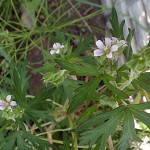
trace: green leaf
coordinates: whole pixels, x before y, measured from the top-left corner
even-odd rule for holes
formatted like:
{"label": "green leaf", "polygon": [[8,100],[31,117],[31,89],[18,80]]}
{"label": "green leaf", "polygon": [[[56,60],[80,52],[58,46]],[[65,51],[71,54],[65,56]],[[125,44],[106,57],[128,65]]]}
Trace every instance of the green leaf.
{"label": "green leaf", "polygon": [[122,112],[124,108],[124,106],[120,106],[122,107],[119,107],[113,110],[106,112],[100,114],[86,121],[77,127],[75,131],[78,132],[82,132],[86,129],[87,129],[92,126],[97,126],[103,123],[107,120],[113,116],[115,116],[118,112]]}
{"label": "green leaf", "polygon": [[112,26],[112,30],[111,31],[113,36],[119,38],[120,38],[120,27],[118,19],[118,16],[115,8],[113,6],[112,11],[112,18],[110,20]]}
{"label": "green leaf", "polygon": [[96,66],[94,66],[89,64],[85,64],[84,62],[84,65],[78,64],[74,64],[61,60],[55,59],[55,62],[59,65],[61,66],[65,69],[72,72],[70,73],[74,75],[85,76],[97,76],[99,73]]}
{"label": "green leaf", "polygon": [[141,74],[138,78],[134,80],[134,83],[137,84],[144,89],[149,92],[150,92],[150,85],[149,87],[150,83],[150,73],[148,72],[146,73]]}
{"label": "green leaf", "polygon": [[12,90],[11,89],[12,94],[16,99],[18,104],[21,106],[25,106],[26,102],[26,100],[25,96],[27,92],[28,83],[29,77],[27,74],[28,74],[28,70],[27,72],[26,67],[27,64],[25,63],[21,63],[23,64],[19,64],[19,66],[15,68],[14,69],[12,73],[10,73],[11,75],[11,77],[13,81]]}
{"label": "green leaf", "polygon": [[56,30],[54,35],[51,35],[51,39],[52,38],[54,42],[58,42],[62,44],[63,44],[67,41],[66,40],[64,33],[58,30]]}
{"label": "green leaf", "polygon": [[134,117],[133,119],[132,114],[130,110],[131,109],[125,108],[124,110],[124,114],[123,118],[124,116],[123,126],[123,130],[121,138],[118,144],[119,145],[119,149],[121,150],[125,150],[130,147],[129,139],[130,140],[132,138],[140,142],[141,142],[141,140],[136,134],[134,126]]}
{"label": "green leaf", "polygon": [[103,150],[105,149],[105,145],[109,136],[114,134],[115,131],[122,117],[122,113],[124,113],[119,111],[114,115],[116,116],[113,116],[107,121],[102,124],[103,125],[98,126],[95,128],[85,132],[82,134],[81,135],[81,143],[79,144],[90,144],[90,146],[91,146],[96,143],[98,144],[97,141],[98,139],[102,139],[100,141],[100,148]]}
{"label": "green leaf", "polygon": [[67,112],[70,113],[72,113],[83,101],[87,101],[92,100],[92,99],[95,95],[95,90],[99,84],[99,83],[102,78],[101,76],[97,77],[94,78],[90,81],[82,86],[76,90],[76,93],[72,102],[69,107]]}
{"label": "green leaf", "polygon": [[114,86],[110,83],[109,82],[106,78],[104,78],[104,82],[108,89],[112,91],[114,94],[118,94],[116,95],[123,98],[128,98],[129,96],[125,93]]}
{"label": "green leaf", "polygon": [[94,111],[98,109],[98,105],[94,105],[90,107],[91,108],[86,109],[86,111],[82,114],[80,118],[78,119],[77,124],[79,124],[87,120],[89,117]]}
{"label": "green leaf", "polygon": [[1,141],[0,139],[0,149],[3,149],[6,150],[4,149],[8,150],[12,150],[12,147],[13,149],[15,144],[16,138],[16,134],[17,133],[13,132],[8,135],[10,136],[6,136],[8,137],[2,139]]}
{"label": "green leaf", "polygon": [[11,58],[7,52],[1,47],[0,48],[0,56],[3,56],[9,63],[11,60]]}
{"label": "green leaf", "polygon": [[144,72],[146,73],[141,73],[138,79],[144,82],[149,82],[150,85],[150,72]]}
{"label": "green leaf", "polygon": [[90,49],[90,46],[93,35],[89,34],[91,35],[89,35],[84,38],[80,38],[80,41],[79,41],[77,49],[73,52],[73,56],[75,57],[79,55],[83,52]]}
{"label": "green leaf", "polygon": [[23,137],[22,136],[18,136],[17,139],[17,145],[18,149],[23,150],[28,150],[28,147],[27,147]]}
{"label": "green leaf", "polygon": [[48,142],[41,139],[40,138],[33,135],[27,132],[22,132],[20,131],[25,139],[26,139],[32,143],[34,147],[41,150],[45,150],[45,148],[51,147],[51,143],[50,145]]}
{"label": "green leaf", "polygon": [[[123,130],[122,135],[118,144],[119,149],[124,150],[125,150],[130,147],[129,141],[131,140],[129,139],[133,139],[139,142],[141,142],[141,140],[137,135],[135,131],[133,114],[134,115],[144,123],[149,126],[150,126],[150,122],[148,118],[150,117],[150,114],[144,113],[146,112],[141,112],[139,113],[138,109],[132,108],[132,105],[130,105],[125,107],[125,106],[118,107],[118,108],[113,110],[96,116],[91,119],[88,120],[83,123],[75,130],[77,133],[81,133],[81,140],[80,144],[87,144],[91,146],[93,146],[95,143],[97,147],[97,149],[105,150],[105,146],[109,136],[114,134],[115,131],[119,123],[123,121]],[[133,105],[136,106],[138,105]]]}
{"label": "green leaf", "polygon": [[150,129],[150,120],[149,117],[150,119],[150,114],[143,111],[139,111],[139,108],[138,110],[135,106],[134,108],[130,108],[134,116],[137,118],[143,123]]}
{"label": "green leaf", "polygon": [[[25,118],[29,119],[36,124],[40,131],[42,131],[42,129],[41,125],[38,121],[38,120],[40,117],[41,116],[36,117],[37,114],[35,115],[30,112],[30,111],[26,111],[24,115]],[[35,111],[33,110],[31,111],[33,112]],[[42,119],[43,119],[43,118],[42,117]]]}
{"label": "green leaf", "polygon": [[125,49],[124,52],[125,58],[126,56],[127,61],[131,60],[133,51],[132,52],[131,41],[133,37],[134,33],[135,30],[133,29],[129,29],[128,28],[129,32],[128,36],[126,40],[128,45]]}
{"label": "green leaf", "polygon": [[125,20],[123,20],[120,25],[120,29],[121,39],[124,39],[123,26],[124,28]]}
{"label": "green leaf", "polygon": [[141,110],[150,109],[150,102],[146,102],[141,104],[136,104],[132,105],[134,104],[127,106],[130,107],[132,108],[130,109],[135,108],[139,110]]}
{"label": "green leaf", "polygon": [[26,109],[30,109],[33,108],[31,109],[35,108],[38,109],[39,107],[39,110],[42,110],[43,107],[45,109],[46,108],[46,104],[48,103],[47,99],[51,96],[49,95],[53,95],[52,94],[55,90],[56,88],[52,85],[48,85],[47,87],[43,87],[39,89],[35,96],[32,100],[27,106]]}
{"label": "green leaf", "polygon": [[67,78],[66,78],[63,83],[64,95],[66,95],[67,99],[69,99],[70,103],[73,99],[73,94],[75,90],[76,89],[80,87],[78,83],[78,80],[75,79],[75,80]]}

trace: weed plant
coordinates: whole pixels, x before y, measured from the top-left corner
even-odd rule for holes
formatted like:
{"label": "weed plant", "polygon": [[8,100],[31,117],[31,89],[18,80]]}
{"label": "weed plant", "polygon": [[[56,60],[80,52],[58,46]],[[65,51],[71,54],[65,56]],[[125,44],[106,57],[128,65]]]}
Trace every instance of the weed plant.
{"label": "weed plant", "polygon": [[[67,29],[71,26],[82,21],[85,23],[85,19],[90,18],[101,12],[101,10],[87,16],[74,19],[68,19],[68,13],[74,11],[79,13],[77,9],[80,3],[73,4],[71,1],[61,1],[53,11],[49,12],[47,1],[34,0],[32,1],[19,1],[7,0],[0,2],[1,12],[1,29],[0,38],[1,70],[0,93],[0,149],[5,150],[36,150],[46,150],[50,149],[59,150],[67,150],[90,149],[94,150],[115,149],[126,150],[140,147],[143,138],[149,138],[149,133],[150,123],[148,110],[150,107],[149,97],[150,87],[150,73],[148,72],[150,65],[150,61],[149,44],[144,47],[136,54],[132,53],[131,41],[134,33],[134,29],[129,29],[129,33],[126,39],[123,33],[124,19],[120,24],[115,8],[112,9],[112,15],[110,21],[112,26],[108,36],[101,40],[94,41],[94,35],[92,33],[85,37],[78,37],[68,33]],[[30,86],[29,81],[30,77],[29,70],[35,73],[41,73],[43,85],[34,95],[29,90]],[[36,46],[42,54],[41,67],[35,68],[27,61],[29,51]],[[44,47],[43,40],[48,39],[50,42],[46,48]],[[64,7],[69,4],[74,7],[69,7],[68,11],[64,11]],[[71,44],[75,39],[78,43],[76,47]],[[42,16],[43,21],[38,17]],[[88,25],[87,30],[91,29]]]}

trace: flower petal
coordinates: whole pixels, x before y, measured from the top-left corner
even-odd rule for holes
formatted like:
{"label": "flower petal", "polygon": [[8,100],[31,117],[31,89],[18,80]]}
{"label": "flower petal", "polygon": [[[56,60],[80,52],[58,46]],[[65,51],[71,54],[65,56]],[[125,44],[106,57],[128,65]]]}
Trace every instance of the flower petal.
{"label": "flower petal", "polygon": [[103,49],[104,45],[102,41],[101,40],[97,40],[99,41],[96,41],[96,45],[99,49]]}
{"label": "flower petal", "polygon": [[0,106],[6,105],[6,102],[4,100],[0,100]]}
{"label": "flower petal", "polygon": [[112,52],[113,51],[117,51],[118,50],[118,46],[117,45],[113,45],[110,50]]}
{"label": "flower petal", "polygon": [[16,101],[11,101],[10,104],[12,106],[17,106],[17,105]]}
{"label": "flower petal", "polygon": [[104,51],[100,49],[96,49],[95,51],[94,49],[94,56],[102,56],[104,53]]}
{"label": "flower petal", "polygon": [[57,49],[56,52],[56,54],[59,54],[60,53],[60,49]]}
{"label": "flower petal", "polygon": [[9,102],[11,101],[11,95],[9,95],[6,97],[6,101]]}
{"label": "flower petal", "polygon": [[120,40],[118,44],[117,43],[118,47],[124,46],[123,47],[127,46],[126,41],[124,40]]}
{"label": "flower petal", "polygon": [[0,100],[0,110],[4,110],[6,107],[6,102],[4,100]]}
{"label": "flower petal", "polygon": [[118,39],[115,37],[111,37],[113,43],[116,42],[118,42]]}
{"label": "flower petal", "polygon": [[56,53],[56,50],[51,50],[50,53],[52,55]]}
{"label": "flower petal", "polygon": [[61,45],[60,48],[64,48],[64,45]]}
{"label": "flower petal", "polygon": [[61,44],[59,43],[55,43],[54,42],[53,47],[55,50],[60,48],[61,46]]}
{"label": "flower petal", "polygon": [[108,46],[106,47],[110,49],[111,47],[111,39],[107,37],[105,37],[105,45]]}
{"label": "flower petal", "polygon": [[112,58],[112,52],[111,52],[105,56],[108,58]]}
{"label": "flower petal", "polygon": [[1,105],[0,106],[0,110],[4,110],[6,107],[7,106]]}

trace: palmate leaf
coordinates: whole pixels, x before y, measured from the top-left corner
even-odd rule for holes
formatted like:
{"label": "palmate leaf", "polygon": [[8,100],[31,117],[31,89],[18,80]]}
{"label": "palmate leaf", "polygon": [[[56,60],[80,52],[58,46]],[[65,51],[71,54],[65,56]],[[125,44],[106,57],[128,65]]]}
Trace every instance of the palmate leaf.
{"label": "palmate leaf", "polygon": [[[115,112],[115,114],[111,115],[111,116],[107,121],[103,122],[104,123],[100,125],[95,127],[96,128],[89,130],[91,131],[86,131],[85,133],[81,134],[81,143],[79,144],[90,144],[91,147],[94,143],[98,144],[98,141],[96,140],[101,139],[99,140],[100,144],[100,148],[103,150],[105,149],[105,145],[109,136],[109,135],[113,135],[118,125],[122,118],[123,113],[124,112],[119,109],[116,109]],[[111,112],[113,112],[112,110]]]}
{"label": "palmate leaf", "polygon": [[81,140],[80,144],[90,144],[91,147],[94,144],[96,144],[96,148],[99,149],[104,150],[105,148],[106,143],[109,136],[109,135],[113,135],[119,123],[123,121],[123,128],[122,135],[118,144],[117,145],[119,150],[125,150],[130,147],[130,141],[131,139],[135,140],[139,142],[142,142],[142,140],[137,136],[134,125],[134,119],[138,119],[142,122],[148,127],[150,128],[150,114],[147,113],[143,110],[150,108],[150,102],[146,102],[148,103],[141,104],[137,104],[125,106],[121,106],[116,109],[112,110],[113,111],[106,112],[96,116],[93,118],[86,121],[77,127],[76,132],[81,134]]}
{"label": "palmate leaf", "polygon": [[93,126],[97,126],[102,124],[107,120],[116,115],[116,113],[121,112],[123,111],[124,107],[122,106],[123,107],[119,107],[111,111],[110,111],[103,113],[100,114],[94,117],[93,118],[86,121],[78,126],[75,131],[78,133],[82,132],[82,131],[86,130],[90,127]]}
{"label": "palmate leaf", "polygon": [[26,109],[28,109],[35,108],[40,110],[44,109],[45,110],[47,103],[49,103],[47,100],[53,93],[56,89],[57,88],[52,85],[50,83],[47,87],[43,87],[38,90],[35,96],[32,100],[26,107]]}
{"label": "palmate leaf", "polygon": [[88,101],[93,99],[91,98],[94,98],[96,94],[95,89],[96,91],[97,86],[98,86],[100,81],[102,77],[100,76],[98,77],[93,78],[91,81],[90,81],[82,86],[76,90],[76,93],[71,104],[70,105],[67,112],[70,113],[74,111],[83,101]]}
{"label": "palmate leaf", "polygon": [[53,85],[48,85],[47,87],[43,87],[39,89],[39,90],[36,94],[34,98],[32,98],[32,102],[31,100],[25,108],[25,110],[23,116],[23,120],[31,120],[37,125],[40,130],[42,130],[40,123],[37,121],[40,119],[45,120],[49,120],[49,119],[54,122],[56,123],[53,117],[51,117],[49,111],[49,107],[51,104],[47,99],[52,95],[55,90],[55,86],[54,88]]}
{"label": "palmate leaf", "polygon": [[130,110],[131,109],[125,108],[124,110],[124,114],[123,119],[124,117],[123,126],[123,130],[121,138],[118,144],[119,146],[118,148],[121,150],[125,150],[130,147],[129,139],[130,140],[132,138],[140,142],[142,142],[142,141],[136,134],[134,126],[134,117],[133,119],[132,114]]}
{"label": "palmate leaf", "polygon": [[144,110],[146,109],[150,109],[150,102],[147,102],[143,104],[132,105],[131,104],[130,109],[135,117],[145,124],[149,129],[150,127],[150,121],[149,117],[150,119],[150,114],[145,112]]}
{"label": "palmate leaf", "polygon": [[10,134],[10,135],[5,138],[4,139],[0,141],[0,149],[4,149],[5,150],[5,149],[10,150],[15,149],[15,147],[16,147],[21,150],[28,150],[33,148],[33,147],[37,149],[44,150],[46,150],[44,149],[52,146],[47,142],[43,140],[42,140],[35,136],[27,132],[21,131],[16,131],[11,133]]}

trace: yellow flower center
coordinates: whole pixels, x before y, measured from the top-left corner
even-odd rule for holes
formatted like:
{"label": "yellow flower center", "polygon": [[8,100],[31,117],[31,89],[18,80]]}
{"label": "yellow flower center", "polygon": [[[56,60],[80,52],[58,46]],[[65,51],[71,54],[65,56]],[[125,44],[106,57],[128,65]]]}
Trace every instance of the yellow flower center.
{"label": "yellow flower center", "polygon": [[104,46],[103,48],[106,54],[107,53],[108,54],[110,52],[107,46]]}

